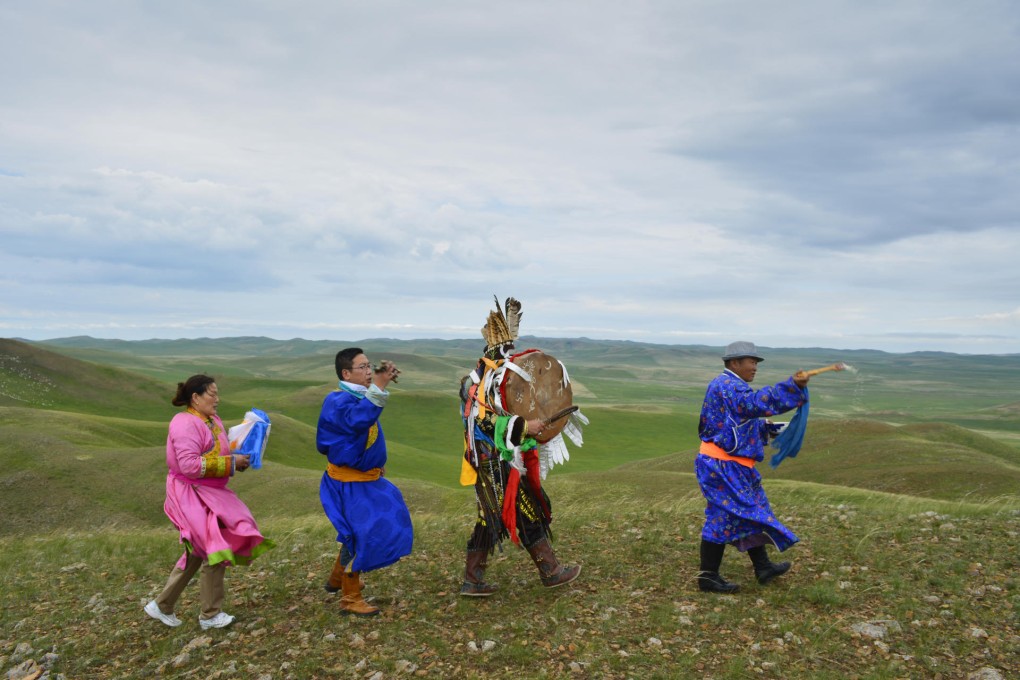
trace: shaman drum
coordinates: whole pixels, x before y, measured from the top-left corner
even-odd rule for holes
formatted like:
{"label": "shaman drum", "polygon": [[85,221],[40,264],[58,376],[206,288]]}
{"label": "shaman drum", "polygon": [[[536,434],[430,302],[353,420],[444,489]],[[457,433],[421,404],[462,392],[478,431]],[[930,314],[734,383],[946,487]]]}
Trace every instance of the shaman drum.
{"label": "shaman drum", "polygon": [[[514,370],[504,370],[499,384],[500,400],[506,412],[529,419],[546,420],[572,406],[572,388],[561,364],[556,358],[539,350],[530,350],[510,357],[511,362],[529,376],[530,380]],[[568,416],[564,415],[543,427],[542,436],[538,441],[544,443],[556,437],[568,423]]]}

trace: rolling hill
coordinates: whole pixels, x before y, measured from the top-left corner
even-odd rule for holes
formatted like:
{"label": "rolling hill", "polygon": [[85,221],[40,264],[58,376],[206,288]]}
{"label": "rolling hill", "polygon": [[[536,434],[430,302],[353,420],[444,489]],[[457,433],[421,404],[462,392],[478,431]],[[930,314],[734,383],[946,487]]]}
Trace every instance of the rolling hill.
{"label": "rolling hill", "polygon": [[[222,398],[219,412],[229,427],[254,405],[269,412],[274,426],[265,469],[237,481],[256,489],[277,478],[313,485],[324,464],[313,443],[321,399],[333,386],[331,351],[338,344],[253,338],[127,343],[76,338],[42,344],[0,339],[0,485],[9,490],[0,503],[0,535],[64,527],[76,523],[162,522],[159,503],[166,424],[177,410],[168,403],[175,384],[187,371],[170,376],[167,367],[180,360],[189,371],[199,366],[217,376]],[[802,453],[773,471],[762,465],[764,477],[944,499],[986,499],[1015,495],[1020,486],[1020,450],[1013,439],[1020,431],[1015,400],[999,383],[1020,371],[1016,357],[903,356],[856,352],[857,373],[812,381],[812,418]],[[631,468],[689,473],[697,441],[696,426],[704,385],[717,369],[711,348],[559,340],[547,342],[567,362],[576,388],[576,400],[590,419],[583,448],[571,447],[571,462],[553,473],[562,476]],[[398,361],[404,370],[383,420],[391,450],[388,475],[455,489],[461,448],[456,382],[470,360],[469,343],[445,341],[377,341],[387,348],[376,353]],[[773,350],[767,362],[782,368],[819,364],[840,354],[830,350]],[[983,425],[980,431],[936,419],[943,413]],[[103,511],[79,518],[77,512],[97,497]],[[37,500],[30,506],[22,502],[25,494]],[[129,493],[117,494],[127,479]]]}
{"label": "rolling hill", "polygon": [[[585,567],[578,582],[552,591],[542,588],[525,553],[511,545],[492,558],[489,573],[502,589],[484,602],[458,597],[466,539],[474,516],[473,491],[457,486],[461,440],[455,384],[478,343],[363,341],[374,357],[396,359],[404,371],[383,417],[391,457],[387,472],[405,494],[415,526],[414,554],[367,577],[369,595],[384,612],[369,622],[340,616],[321,583],[336,555],[335,533],[322,515],[317,493],[324,460],[313,449],[320,400],[334,387],[331,344],[240,339],[133,343],[73,339],[49,344],[0,340],[0,670],[41,678],[44,671],[70,678],[214,677],[659,678],[1004,678],[1020,674],[1020,432],[1013,380],[1020,376],[1015,357],[908,356],[811,350],[771,350],[759,377],[769,381],[802,367],[850,359],[859,371],[811,381],[812,417],[803,451],[774,470],[761,466],[773,507],[800,537],[790,573],[766,587],[755,584],[747,560],[728,548],[723,571],[744,587],[737,596],[707,597],[694,588],[703,503],[691,470],[703,385],[719,370],[715,350],[579,340],[549,342],[575,379],[577,401],[591,420],[583,446],[549,477],[557,555]],[[229,569],[227,606],[239,621],[226,631],[199,632],[195,585],[186,591],[177,609],[185,625],[170,630],[144,616],[140,607],[160,589],[181,548],[163,513],[166,423],[177,410],[168,403],[176,382],[197,369],[215,375],[223,397],[219,410],[229,426],[253,405],[268,410],[274,423],[264,468],[239,474],[230,482],[277,547],[246,569]]]}

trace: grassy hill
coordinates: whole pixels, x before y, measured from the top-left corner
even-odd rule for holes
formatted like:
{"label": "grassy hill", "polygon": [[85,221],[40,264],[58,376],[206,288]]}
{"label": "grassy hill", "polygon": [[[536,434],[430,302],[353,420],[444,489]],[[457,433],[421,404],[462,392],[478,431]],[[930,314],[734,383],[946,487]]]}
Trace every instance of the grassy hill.
{"label": "grassy hill", "polygon": [[378,677],[485,678],[880,678],[965,678],[983,668],[1008,678],[1020,673],[1019,516],[992,505],[939,501],[783,480],[770,484],[772,504],[803,541],[784,555],[795,563],[791,572],[766,588],[753,583],[749,562],[730,548],[723,565],[724,574],[744,587],[736,596],[708,596],[695,591],[698,546],[702,506],[692,475],[654,470],[619,470],[552,477],[557,555],[584,568],[576,584],[550,591],[542,588],[526,554],[511,546],[492,561],[488,574],[502,590],[483,602],[458,597],[464,545],[473,515],[470,494],[410,480],[400,481],[415,520],[415,552],[397,565],[366,575],[367,593],[384,612],[370,621],[339,616],[335,599],[320,588],[335,555],[335,536],[315,505],[316,473],[270,466],[257,474],[244,474],[235,485],[277,547],[248,567],[229,570],[226,609],[239,618],[231,629],[203,633],[198,627],[197,585],[187,590],[176,608],[185,625],[170,630],[142,615],[141,606],[159,590],[180,549],[170,526],[97,528],[0,539],[0,655],[41,663],[52,652],[51,668],[69,678],[355,678]]}
{"label": "grassy hill", "polygon": [[[173,352],[218,377],[222,399],[219,411],[229,427],[254,405],[271,413],[273,432],[267,454],[268,465],[320,473],[324,462],[314,448],[315,425],[323,396],[335,387],[330,351],[339,344],[243,338],[230,340],[121,342],[74,340],[41,344],[0,339],[0,436],[3,442],[1,483],[12,484],[11,474],[23,475],[25,487],[41,493],[51,478],[63,480],[60,493],[32,508],[13,496],[0,501],[0,536],[17,533],[26,527],[57,528],[63,525],[61,506],[76,508],[105,485],[111,469],[151,470],[147,480],[158,479],[164,465],[165,425],[177,410],[168,403],[181,372],[169,380],[152,377]],[[812,418],[802,453],[773,471],[762,465],[766,478],[823,483],[949,500],[971,498],[980,501],[1016,493],[1020,486],[1020,445],[1009,437],[1020,435],[1011,392],[997,385],[1020,369],[1010,357],[906,356],[864,352],[852,358],[862,367],[854,374],[829,374],[812,381]],[[584,448],[572,447],[572,461],[557,474],[569,475],[635,465],[689,472],[697,441],[696,423],[705,384],[718,370],[710,348],[560,340],[550,342],[567,364],[575,385],[575,400],[591,420]],[[456,387],[472,347],[449,341],[388,342],[389,350],[374,354],[398,359],[404,371],[382,420],[391,450],[388,475],[456,489],[461,445]],[[803,350],[785,359],[790,350],[773,350],[762,369],[774,361],[782,368],[821,364],[834,358],[832,350]],[[118,367],[51,351],[61,344],[125,357]],[[115,495],[106,494],[104,518],[144,517],[161,523],[160,512],[133,513],[133,501],[120,509]],[[979,431],[940,421],[930,421],[933,399],[945,401],[942,411],[986,425]],[[897,420],[859,417],[891,403],[911,417]],[[905,367],[919,372],[912,382],[902,377]],[[130,499],[162,492],[145,490]]]}
{"label": "grassy hill", "polygon": [[[765,479],[782,479],[866,489],[891,493],[947,500],[971,499],[984,503],[998,498],[1015,499],[1020,488],[1020,452],[1000,442],[957,426],[938,423],[897,426],[867,420],[821,420],[812,422],[804,447],[796,458],[784,460],[776,470],[763,463],[759,468]],[[691,472],[696,448],[688,451],[650,460],[624,464],[627,469],[646,467],[663,471]]]}
{"label": "grassy hill", "polygon": [[[1018,358],[791,349],[769,351],[758,377],[769,383],[799,368],[849,360],[858,372],[821,376],[811,382],[812,418],[802,453],[773,470],[761,465],[773,507],[803,541],[789,552],[795,569],[772,587],[755,585],[746,558],[728,549],[723,573],[746,586],[736,597],[707,597],[694,590],[703,502],[691,473],[701,396],[719,367],[716,349],[577,340],[533,341],[565,361],[575,384],[575,400],[591,419],[583,446],[548,479],[559,555],[585,565],[578,584],[552,591],[541,588],[526,555],[512,546],[490,569],[503,592],[480,603],[457,597],[465,542],[473,517],[473,492],[456,485],[461,447],[455,386],[478,349],[472,341],[361,341],[373,358],[394,358],[404,371],[382,420],[392,456],[386,473],[402,488],[415,520],[415,552],[397,566],[368,575],[370,593],[385,613],[371,622],[341,618],[320,584],[335,555],[335,538],[316,496],[324,459],[313,449],[321,398],[335,386],[331,355],[340,344],[256,338],[128,343],[77,338],[38,344],[0,339],[0,671],[55,652],[52,669],[70,678],[200,677],[243,678],[393,677],[806,678],[958,678],[988,667],[1008,677],[1020,672],[1020,411],[1013,386],[1020,373]],[[228,610],[240,618],[234,628],[203,635],[196,626],[196,587],[187,591],[178,609],[185,626],[169,630],[141,615],[141,606],[159,589],[180,548],[163,512],[166,423],[177,410],[168,403],[177,381],[198,370],[218,377],[223,420],[232,425],[253,405],[268,410],[274,423],[265,466],[230,481],[278,548],[228,577]]]}
{"label": "grassy hill", "polygon": [[[949,422],[973,429],[1020,434],[1020,407],[1014,386],[1020,377],[1020,355],[963,355],[935,352],[894,354],[872,350],[762,348],[768,359],[761,365],[758,380],[766,385],[799,370],[842,361],[854,367],[855,371],[822,376],[811,382],[813,409],[820,416],[864,418],[899,424],[930,421]],[[223,377],[252,377],[330,385],[336,380],[331,366],[336,349],[353,343],[364,347],[372,358],[392,358],[403,367],[402,388],[455,392],[458,378],[471,368],[480,348],[478,340],[413,340],[368,339],[351,342],[234,338],[183,340],[119,341],[88,338],[64,338],[31,345],[58,350],[62,355],[126,369],[173,383],[194,372],[207,371]],[[707,382],[720,371],[719,348],[575,339],[524,337],[517,344],[540,347],[563,360],[582,389],[583,404],[624,402],[634,406],[672,408],[679,405],[688,412],[697,410]]]}
{"label": "grassy hill", "polygon": [[0,338],[0,406],[10,406],[100,414],[116,414],[126,416],[142,416],[153,413],[161,402],[169,406],[169,397],[166,393],[167,387],[154,380],[108,365],[82,362],[35,345]]}

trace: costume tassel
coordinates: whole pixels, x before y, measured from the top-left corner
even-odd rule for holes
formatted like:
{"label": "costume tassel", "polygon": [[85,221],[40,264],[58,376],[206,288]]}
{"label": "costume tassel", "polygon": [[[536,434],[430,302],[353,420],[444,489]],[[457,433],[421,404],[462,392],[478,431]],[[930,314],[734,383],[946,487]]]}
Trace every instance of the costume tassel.
{"label": "costume tassel", "polygon": [[535,497],[540,503],[546,521],[551,521],[551,513],[544,496],[541,491],[541,474],[539,456],[537,449],[531,449],[523,454],[523,458],[527,473],[526,475],[528,482]]}
{"label": "costume tassel", "polygon": [[503,506],[502,515],[503,524],[511,540],[516,544],[520,545],[520,540],[517,534],[516,517],[516,502],[517,494],[520,482],[520,472],[515,468],[511,467],[506,483]]}

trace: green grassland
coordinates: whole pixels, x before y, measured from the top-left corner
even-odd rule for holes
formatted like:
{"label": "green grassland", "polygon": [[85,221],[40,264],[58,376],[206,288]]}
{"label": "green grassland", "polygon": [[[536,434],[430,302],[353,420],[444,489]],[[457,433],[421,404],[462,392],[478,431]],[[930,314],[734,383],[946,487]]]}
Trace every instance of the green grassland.
{"label": "green grassland", "polygon": [[[256,338],[129,342],[71,338],[42,344],[0,340],[0,671],[13,667],[18,645],[28,644],[36,660],[53,651],[53,670],[69,678],[172,677],[273,678],[382,677],[819,678],[959,678],[985,667],[1009,677],[1020,671],[1020,403],[1016,395],[1020,357],[775,349],[759,369],[758,383],[769,384],[797,370],[845,360],[857,370],[813,378],[811,419],[803,451],[774,470],[760,465],[774,508],[803,540],[790,553],[792,572],[767,588],[754,584],[747,559],[730,549],[723,572],[745,586],[737,596],[707,597],[693,587],[703,504],[692,471],[698,414],[705,385],[721,368],[716,348],[523,338],[564,360],[574,382],[575,400],[590,419],[583,448],[571,447],[571,461],[548,478],[559,556],[585,565],[577,584],[551,591],[541,588],[526,554],[512,546],[490,568],[503,592],[483,602],[456,597],[474,494],[457,483],[462,445],[456,395],[459,378],[473,366],[477,341],[359,341],[373,359],[392,358],[403,370],[382,420],[391,454],[387,472],[407,497],[417,531],[413,556],[369,577],[369,592],[385,613],[372,621],[346,620],[320,586],[335,554],[335,537],[320,510],[317,491],[324,462],[313,446],[321,398],[335,386],[332,353],[345,344]],[[198,630],[195,587],[179,603],[183,627],[170,630],[141,615],[141,605],[159,589],[180,548],[163,512],[166,423],[177,410],[169,404],[176,382],[199,370],[218,377],[221,416],[231,426],[253,405],[270,412],[273,428],[264,468],[238,475],[231,483],[278,546],[250,568],[230,570],[227,609],[240,618],[232,629],[205,634]],[[881,641],[860,634],[855,625],[892,620]],[[486,639],[496,643],[489,652],[472,651]]]}

